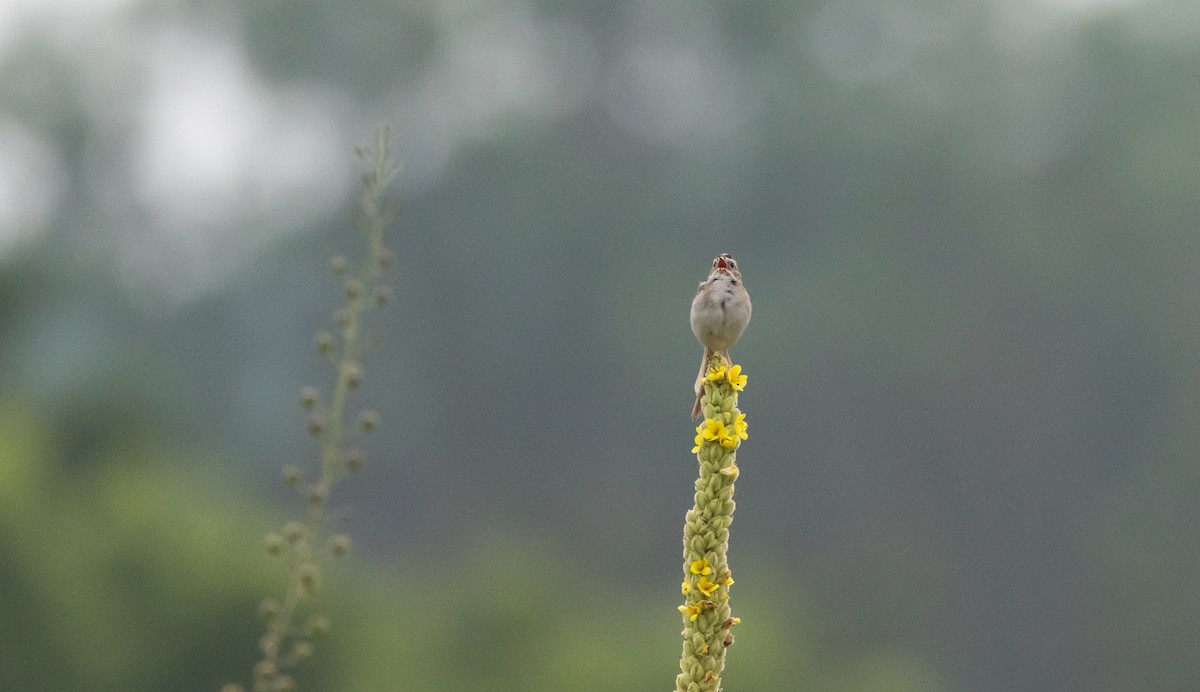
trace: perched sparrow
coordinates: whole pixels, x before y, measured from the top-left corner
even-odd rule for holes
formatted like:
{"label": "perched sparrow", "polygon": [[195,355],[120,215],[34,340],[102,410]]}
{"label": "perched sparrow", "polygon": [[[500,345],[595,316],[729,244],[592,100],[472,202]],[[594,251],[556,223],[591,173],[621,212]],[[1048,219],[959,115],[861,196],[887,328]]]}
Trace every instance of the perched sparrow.
{"label": "perched sparrow", "polygon": [[703,392],[703,382],[710,359],[714,353],[724,352],[728,359],[728,348],[739,339],[749,322],[752,306],[735,259],[729,254],[723,253],[713,260],[712,269],[706,281],[701,283],[692,304],[690,318],[692,331],[705,349],[695,387],[696,398],[692,413],[692,418],[698,418],[701,411],[701,399]]}

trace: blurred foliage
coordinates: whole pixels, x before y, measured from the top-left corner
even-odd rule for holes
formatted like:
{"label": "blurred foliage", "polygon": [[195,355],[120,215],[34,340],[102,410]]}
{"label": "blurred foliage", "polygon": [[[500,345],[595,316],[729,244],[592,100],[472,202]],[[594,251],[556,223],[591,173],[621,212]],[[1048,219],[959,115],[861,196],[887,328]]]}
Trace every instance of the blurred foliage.
{"label": "blurred foliage", "polygon": [[[267,525],[263,514],[245,509],[250,500],[239,491],[224,490],[201,459],[178,464],[151,449],[113,449],[108,455],[111,465],[101,477],[79,479],[66,472],[40,420],[10,402],[0,417],[0,546],[0,690],[212,690],[251,664],[259,629],[252,618],[259,596],[276,586],[279,566],[256,549],[255,528]],[[422,566],[363,564],[338,572],[328,589],[333,630],[317,643],[317,661],[299,676],[307,689],[556,690],[602,686],[617,689],[647,689],[672,676],[679,627],[672,584],[648,593],[605,559],[574,565],[527,541],[497,534],[484,537],[465,557],[467,563],[439,569]],[[764,690],[928,691],[939,689],[936,679],[910,655],[882,652],[824,662],[813,649],[812,622],[769,605],[791,597],[781,582],[778,587],[745,589],[745,659],[732,665],[726,678],[741,688]]]}
{"label": "blurred foliage", "polygon": [[16,690],[146,689],[202,689],[216,687],[220,677],[213,677],[214,663],[252,655],[256,624],[248,617],[271,578],[255,551],[258,517],[212,484],[203,459],[165,465],[158,451],[137,442],[105,451],[103,473],[72,471],[48,437],[44,423],[24,408],[6,401],[0,427],[0,463],[3,524],[0,528],[1,655],[0,688]]}

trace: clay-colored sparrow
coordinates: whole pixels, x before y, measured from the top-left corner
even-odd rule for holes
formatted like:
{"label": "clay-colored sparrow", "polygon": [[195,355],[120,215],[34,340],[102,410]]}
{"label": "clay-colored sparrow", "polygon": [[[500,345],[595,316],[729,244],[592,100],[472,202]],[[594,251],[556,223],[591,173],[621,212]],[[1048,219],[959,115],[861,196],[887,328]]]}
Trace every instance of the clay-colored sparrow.
{"label": "clay-colored sparrow", "polygon": [[703,382],[710,359],[714,353],[724,352],[728,359],[728,348],[738,341],[750,320],[752,306],[735,259],[729,254],[723,253],[713,260],[712,269],[706,281],[701,283],[692,304],[690,318],[692,331],[705,349],[695,387],[696,398],[692,413],[692,418],[698,418],[701,411],[701,399],[703,392]]}

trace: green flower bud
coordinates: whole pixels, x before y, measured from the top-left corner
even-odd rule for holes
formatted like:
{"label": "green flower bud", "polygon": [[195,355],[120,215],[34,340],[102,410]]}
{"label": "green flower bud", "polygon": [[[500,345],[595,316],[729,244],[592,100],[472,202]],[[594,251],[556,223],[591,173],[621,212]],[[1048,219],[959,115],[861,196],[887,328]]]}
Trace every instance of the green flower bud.
{"label": "green flower bud", "polygon": [[331,624],[328,618],[322,615],[314,615],[309,619],[303,630],[310,636],[319,636],[327,633],[331,629]]}
{"label": "green flower bud", "polygon": [[363,375],[361,364],[356,361],[347,361],[343,366],[342,373],[342,377],[346,384],[351,389],[355,389],[361,384]]}
{"label": "green flower bud", "polygon": [[267,634],[260,638],[259,647],[266,657],[272,660],[278,655],[279,649],[279,637],[273,634]]}
{"label": "green flower bud", "polygon": [[314,648],[311,642],[305,641],[298,641],[294,644],[289,659],[296,664],[304,663],[312,659],[314,652]]}
{"label": "green flower bud", "polygon": [[315,408],[319,398],[319,392],[315,387],[307,386],[300,389],[300,400],[305,410],[311,410]]}
{"label": "green flower bud", "polygon": [[304,563],[297,568],[296,579],[296,583],[297,591],[301,598],[312,598],[320,588],[321,573],[319,568],[314,563]]}
{"label": "green flower bud", "polygon": [[295,544],[301,541],[307,535],[307,529],[303,524],[297,521],[288,521],[283,528],[283,536],[288,543]]}
{"label": "green flower bud", "polygon": [[270,532],[265,535],[263,539],[263,546],[269,555],[276,556],[282,554],[285,542],[283,536],[274,532]]}
{"label": "green flower bud", "polygon": [[347,471],[354,472],[360,470],[363,466],[365,462],[365,456],[361,449],[355,448],[350,448],[345,451],[343,455],[343,462]]}
{"label": "green flower bud", "polygon": [[258,614],[267,623],[273,622],[279,615],[283,607],[278,600],[273,598],[266,598],[258,605]]}
{"label": "green flower bud", "polygon": [[254,670],[254,676],[256,681],[263,683],[269,682],[274,678],[277,673],[277,666],[273,661],[267,660],[263,660],[256,664]]}

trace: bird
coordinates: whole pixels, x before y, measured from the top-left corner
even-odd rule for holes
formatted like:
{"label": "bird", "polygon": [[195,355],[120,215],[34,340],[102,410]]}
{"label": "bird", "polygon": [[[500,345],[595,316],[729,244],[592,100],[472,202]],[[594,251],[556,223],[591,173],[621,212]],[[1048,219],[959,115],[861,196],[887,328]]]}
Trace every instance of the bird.
{"label": "bird", "polygon": [[696,398],[692,412],[692,419],[700,418],[703,383],[711,356],[722,351],[728,359],[728,349],[740,338],[750,321],[752,305],[736,260],[729,253],[722,253],[713,260],[711,270],[706,280],[700,283],[691,307],[690,320],[692,331],[704,348],[700,369],[695,385]]}

